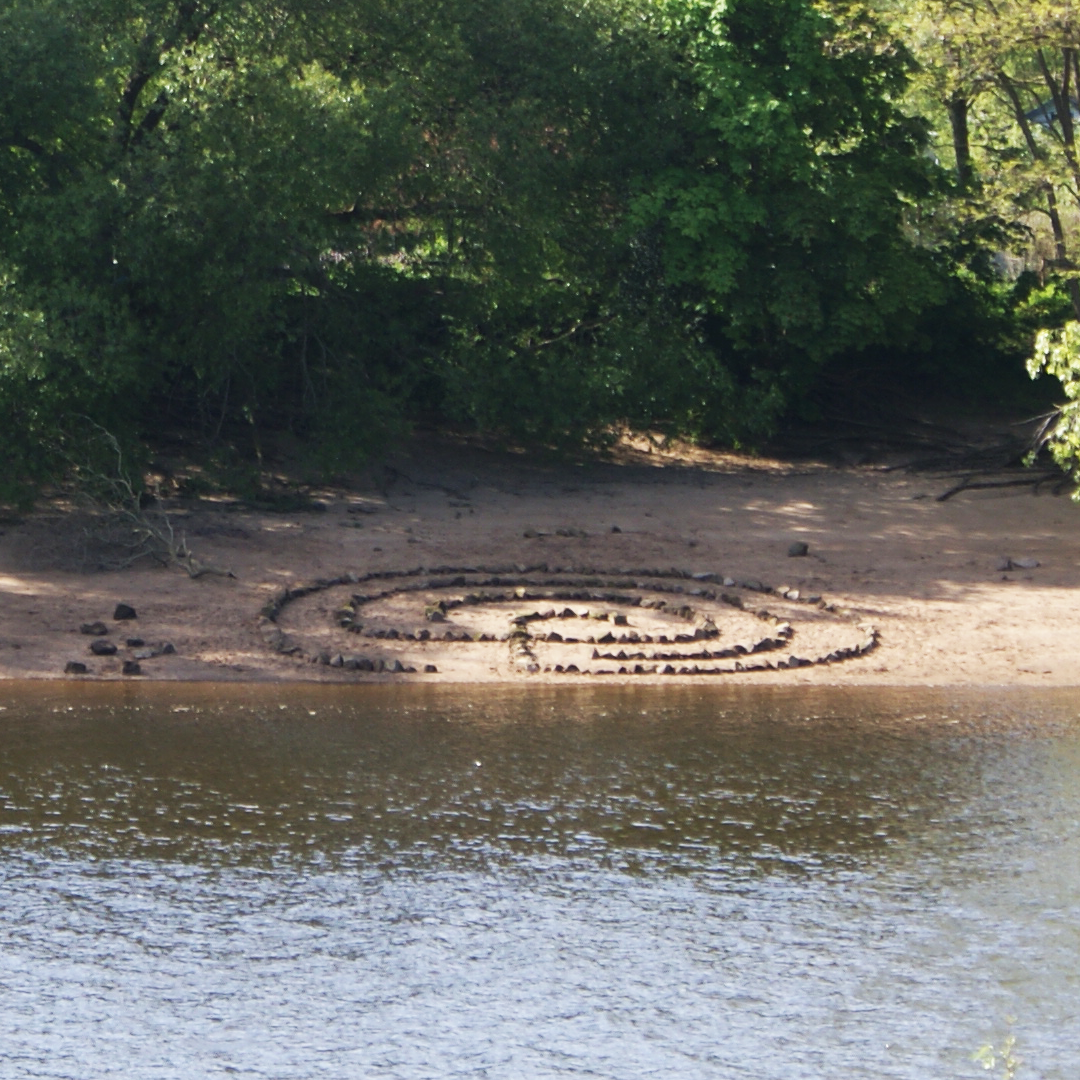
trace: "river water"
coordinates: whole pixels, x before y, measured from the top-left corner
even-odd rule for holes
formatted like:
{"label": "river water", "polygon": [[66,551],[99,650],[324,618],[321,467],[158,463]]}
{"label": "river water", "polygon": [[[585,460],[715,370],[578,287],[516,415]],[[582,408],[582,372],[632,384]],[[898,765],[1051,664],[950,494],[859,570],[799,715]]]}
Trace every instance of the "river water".
{"label": "river water", "polygon": [[1017,1078],[1074,1079],[1080,1063],[1080,693],[972,693],[693,688],[536,689],[344,687],[0,686],[0,1077],[163,1078],[571,1077],[943,1078],[1005,1075],[972,1060],[979,1048],[1013,1046]]}

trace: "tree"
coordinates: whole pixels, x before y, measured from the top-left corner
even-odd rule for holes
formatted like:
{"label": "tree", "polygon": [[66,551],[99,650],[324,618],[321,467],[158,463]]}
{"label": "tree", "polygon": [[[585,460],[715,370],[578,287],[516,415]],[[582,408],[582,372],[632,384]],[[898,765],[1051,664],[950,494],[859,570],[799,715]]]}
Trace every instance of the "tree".
{"label": "tree", "polygon": [[736,409],[764,429],[790,400],[804,391],[826,360],[845,351],[905,340],[918,313],[933,302],[940,280],[930,256],[905,236],[905,212],[914,202],[935,197],[936,171],[925,155],[925,126],[904,114],[899,104],[913,66],[907,53],[865,12],[846,20],[807,0],[732,0],[724,5],[701,0],[668,0],[660,6],[661,30],[683,54],[683,87],[695,110],[681,157],[650,182],[634,204],[637,221],[663,230],[667,279],[684,290],[716,358],[734,377],[741,391],[702,396],[700,421],[704,429],[723,429],[722,409]]}

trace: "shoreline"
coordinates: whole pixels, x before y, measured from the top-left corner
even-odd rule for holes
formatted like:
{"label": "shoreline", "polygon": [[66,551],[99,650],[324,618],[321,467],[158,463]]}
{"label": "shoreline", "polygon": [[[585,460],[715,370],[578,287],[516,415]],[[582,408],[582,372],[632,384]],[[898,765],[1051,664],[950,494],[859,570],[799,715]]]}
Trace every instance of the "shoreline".
{"label": "shoreline", "polygon": [[[627,447],[620,460],[555,465],[437,438],[417,439],[378,475],[313,493],[315,509],[278,512],[207,500],[170,505],[170,517],[199,559],[234,571],[236,579],[137,565],[122,571],[95,570],[80,514],[59,500],[0,529],[0,680],[373,684],[392,683],[550,685],[607,684],[935,687],[1080,687],[1080,658],[1069,646],[1080,628],[1080,509],[1068,499],[1019,487],[968,491],[939,502],[956,478],[674,449]],[[114,657],[94,657],[79,626],[101,621],[118,648]],[[268,619],[274,599],[318,580],[334,585],[301,593]],[[169,643],[176,653],[145,655],[136,675],[121,675],[121,663]],[[329,666],[337,659],[416,669],[393,672]],[[131,604],[139,616],[128,623],[111,619],[117,603]],[[69,660],[87,664],[87,675],[64,675]],[[875,647],[852,653],[871,633]]]}

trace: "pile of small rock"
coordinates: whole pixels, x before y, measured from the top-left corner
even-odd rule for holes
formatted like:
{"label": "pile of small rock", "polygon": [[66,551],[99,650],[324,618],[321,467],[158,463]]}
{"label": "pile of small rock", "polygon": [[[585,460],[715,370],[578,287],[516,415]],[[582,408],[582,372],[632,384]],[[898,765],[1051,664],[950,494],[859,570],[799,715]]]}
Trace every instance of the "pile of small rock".
{"label": "pile of small rock", "polygon": [[[140,662],[161,656],[175,654],[176,650],[172,643],[164,642],[150,645],[141,637],[132,636],[124,639],[123,647],[131,651],[122,661],[121,674],[128,676],[137,676],[143,674]],[[117,656],[122,646],[109,639],[110,629],[103,621],[98,620],[80,625],[80,633],[94,638],[89,647],[89,652],[96,657],[105,658]],[[137,619],[137,613],[134,607],[122,602],[116,605],[113,615],[114,622],[126,622]],[[84,675],[93,673],[84,661],[70,660],[65,665],[64,674]]]}

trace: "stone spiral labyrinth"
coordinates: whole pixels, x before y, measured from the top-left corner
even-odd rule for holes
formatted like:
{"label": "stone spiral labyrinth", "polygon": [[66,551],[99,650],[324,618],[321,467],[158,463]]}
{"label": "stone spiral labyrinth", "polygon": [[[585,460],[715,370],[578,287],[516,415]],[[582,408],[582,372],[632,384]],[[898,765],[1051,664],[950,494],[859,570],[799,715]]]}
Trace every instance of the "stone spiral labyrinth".
{"label": "stone spiral labyrinth", "polygon": [[713,676],[851,662],[865,656],[879,645],[877,631],[817,596],[802,597],[796,590],[675,569],[600,570],[592,567],[552,567],[541,565],[506,567],[446,567],[342,575],[284,589],[261,609],[260,629],[266,645],[277,652],[352,673],[356,677],[456,675],[465,678],[548,676],[576,679],[616,675],[651,676]]}

